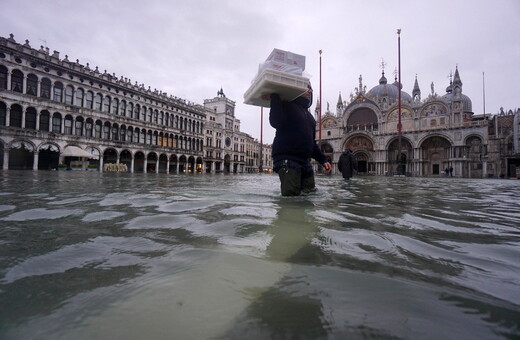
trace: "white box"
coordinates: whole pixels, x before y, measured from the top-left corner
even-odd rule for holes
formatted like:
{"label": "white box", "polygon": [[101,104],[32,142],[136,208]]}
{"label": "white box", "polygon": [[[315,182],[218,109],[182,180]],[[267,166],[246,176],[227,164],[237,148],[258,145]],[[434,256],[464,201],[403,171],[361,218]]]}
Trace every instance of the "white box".
{"label": "white box", "polygon": [[305,68],[305,56],[297,54],[291,52],[278,49],[274,49],[268,57],[267,62],[271,60],[284,63],[290,65],[300,67],[304,72]]}
{"label": "white box", "polygon": [[279,94],[282,100],[291,101],[300,96],[308,90],[309,80],[308,78],[295,75],[270,69],[265,69],[255,79],[244,95],[244,103],[251,105],[265,107],[270,107],[270,98],[264,99],[261,97],[264,95],[269,95],[273,93]]}

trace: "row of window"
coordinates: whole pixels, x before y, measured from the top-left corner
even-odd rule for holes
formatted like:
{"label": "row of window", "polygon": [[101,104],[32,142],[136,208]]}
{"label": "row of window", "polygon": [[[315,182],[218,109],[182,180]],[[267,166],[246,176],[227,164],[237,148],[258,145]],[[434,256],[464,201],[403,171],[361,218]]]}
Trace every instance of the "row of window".
{"label": "row of window", "polygon": [[[109,122],[95,121],[91,118],[84,119],[83,117],[79,116],[74,119],[71,115],[67,115],[63,118],[62,114],[58,112],[51,115],[49,111],[43,110],[38,114],[35,108],[30,107],[26,110],[24,118],[21,105],[15,104],[10,107],[8,126],[13,127],[52,132],[60,134],[81,136],[109,140],[136,143],[195,151],[202,151],[203,147],[203,143],[202,139],[194,138],[144,129]],[[0,126],[7,126],[7,112],[5,103],[0,102]]]}
{"label": "row of window", "polygon": [[[116,115],[124,116],[130,118],[149,122],[161,125],[183,129],[197,133],[202,133],[203,129],[203,123],[198,121],[154,109],[150,107],[143,106],[115,98],[88,90],[86,91],[79,87],[75,89],[71,84],[64,87],[63,83],[56,81],[53,85],[49,78],[42,78],[40,86],[40,90],[39,97],[67,104]],[[24,74],[19,70],[13,70],[11,73],[11,83],[10,90],[16,92],[23,93],[24,83]],[[38,96],[38,77],[32,73],[27,76],[27,85],[25,93],[34,96]],[[0,64],[0,89],[8,89],[8,69],[4,66]]]}

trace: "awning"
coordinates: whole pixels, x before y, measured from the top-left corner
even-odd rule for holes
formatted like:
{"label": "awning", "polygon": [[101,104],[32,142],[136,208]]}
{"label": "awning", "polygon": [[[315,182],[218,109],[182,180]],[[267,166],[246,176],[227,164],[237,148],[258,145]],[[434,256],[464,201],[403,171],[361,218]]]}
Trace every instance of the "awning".
{"label": "awning", "polygon": [[98,157],[78,147],[74,146],[69,146],[64,149],[64,150],[61,155],[67,157],[67,156],[74,157],[97,158]]}

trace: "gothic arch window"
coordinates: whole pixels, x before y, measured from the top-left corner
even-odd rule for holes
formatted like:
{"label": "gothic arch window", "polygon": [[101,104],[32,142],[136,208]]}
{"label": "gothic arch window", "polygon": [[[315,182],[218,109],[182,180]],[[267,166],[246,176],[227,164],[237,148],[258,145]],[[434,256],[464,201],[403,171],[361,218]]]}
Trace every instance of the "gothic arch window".
{"label": "gothic arch window", "polygon": [[0,65],[0,89],[7,89],[7,79],[8,71],[6,67],[2,65]]}
{"label": "gothic arch window", "polygon": [[41,82],[40,95],[41,98],[50,99],[51,97],[51,83],[50,79],[46,78],[43,78]]}
{"label": "gothic arch window", "polygon": [[26,93],[33,96],[37,96],[37,88],[38,80],[37,76],[33,74],[29,74],[27,78],[27,88]]}
{"label": "gothic arch window", "polygon": [[73,86],[69,85],[67,85],[65,89],[65,104],[72,105],[73,103],[73,98],[74,90]]}
{"label": "gothic arch window", "polygon": [[78,88],[76,91],[75,105],[81,107],[83,107],[84,103],[84,91],[82,88]]}
{"label": "gothic arch window", "polygon": [[34,107],[31,107],[27,108],[25,116],[25,128],[29,129],[36,130],[36,121],[37,113],[35,108]]}
{"label": "gothic arch window", "polygon": [[56,82],[54,83],[53,94],[53,100],[58,102],[62,102],[63,92],[63,84],[60,82]]}
{"label": "gothic arch window", "polygon": [[24,74],[19,70],[13,70],[11,74],[11,90],[13,91],[22,93],[23,91],[23,82]]}

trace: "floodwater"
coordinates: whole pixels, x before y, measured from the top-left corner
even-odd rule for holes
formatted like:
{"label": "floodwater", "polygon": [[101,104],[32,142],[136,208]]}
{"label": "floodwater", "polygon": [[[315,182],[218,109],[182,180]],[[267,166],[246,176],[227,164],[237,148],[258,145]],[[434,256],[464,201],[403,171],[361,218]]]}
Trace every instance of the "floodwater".
{"label": "floodwater", "polygon": [[83,172],[0,171],[0,339],[516,339],[520,338],[520,181],[488,179],[357,177],[346,183],[341,177],[317,176],[318,191],[310,196],[281,198],[277,175],[175,175]]}

